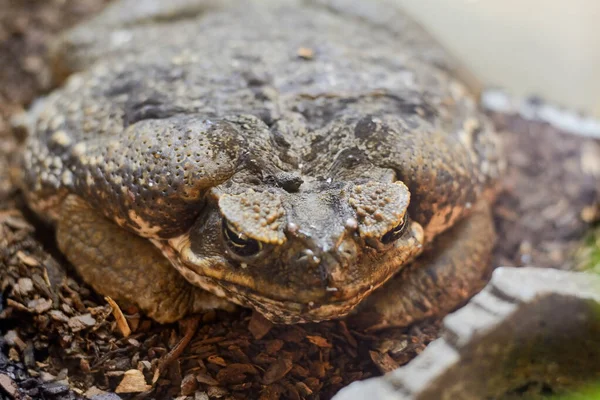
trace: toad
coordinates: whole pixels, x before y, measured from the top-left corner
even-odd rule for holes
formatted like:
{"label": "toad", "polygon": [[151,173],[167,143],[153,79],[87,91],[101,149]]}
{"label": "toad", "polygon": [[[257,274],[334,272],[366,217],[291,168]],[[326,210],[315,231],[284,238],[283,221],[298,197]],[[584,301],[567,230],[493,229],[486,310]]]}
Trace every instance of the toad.
{"label": "toad", "polygon": [[345,317],[371,329],[399,326],[450,310],[475,291],[485,272],[495,237],[489,208],[502,164],[494,131],[464,84],[455,77],[456,66],[438,45],[390,2],[269,1],[253,2],[185,0],[164,2],[130,0],[114,3],[96,18],[66,33],[53,50],[57,75],[69,76],[62,86],[31,108],[32,124],[22,157],[22,186],[30,208],[55,227],[58,246],[83,279],[101,294],[135,305],[158,322],[170,322],[210,308],[232,309],[235,304],[253,308],[275,323],[297,323]]}

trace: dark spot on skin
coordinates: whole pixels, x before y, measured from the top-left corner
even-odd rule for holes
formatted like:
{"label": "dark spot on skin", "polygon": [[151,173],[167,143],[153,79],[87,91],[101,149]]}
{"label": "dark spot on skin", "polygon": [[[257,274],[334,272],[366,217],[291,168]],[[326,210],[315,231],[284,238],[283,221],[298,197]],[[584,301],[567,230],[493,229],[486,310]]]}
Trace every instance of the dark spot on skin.
{"label": "dark spot on skin", "polygon": [[123,94],[127,94],[133,91],[137,85],[139,87],[139,83],[130,80],[122,81],[122,77],[118,76],[115,81],[118,84],[114,84],[104,93],[108,97],[118,96]]}
{"label": "dark spot on skin", "polygon": [[419,299],[415,299],[417,298],[413,299],[412,298],[411,302],[414,306],[420,310],[420,311],[425,312],[429,311],[430,308],[426,305]]}
{"label": "dark spot on skin", "polygon": [[293,173],[283,172],[274,174],[264,175],[262,179],[262,183],[282,188],[289,193],[297,192],[304,181],[301,177]]}
{"label": "dark spot on skin", "polygon": [[419,119],[412,116],[408,116],[403,119],[409,129],[416,129],[420,127],[421,125],[421,123]]}
{"label": "dark spot on skin", "polygon": [[171,104],[165,103],[166,99],[160,98],[165,96],[157,94],[156,97],[151,96],[140,99],[135,96],[129,97],[124,108],[124,126],[126,127],[140,121],[150,119],[165,119],[183,111],[177,107]]}
{"label": "dark spot on skin", "polygon": [[322,135],[318,135],[314,137],[311,143],[311,149],[310,153],[305,156],[305,160],[309,162],[314,160],[319,154],[322,154],[328,150],[328,142],[324,140],[326,138]]}
{"label": "dark spot on skin", "polygon": [[341,151],[333,162],[330,170],[351,169],[359,165],[367,164],[367,157],[362,150],[355,147],[353,147]]}
{"label": "dark spot on skin", "polygon": [[278,176],[277,177],[279,183],[282,188],[286,191],[290,193],[297,192],[304,181],[301,177],[293,174],[285,173]]}
{"label": "dark spot on skin", "polygon": [[361,119],[356,125],[354,131],[355,137],[361,139],[365,139],[372,135],[377,129],[377,124],[373,121],[371,116],[368,116]]}
{"label": "dark spot on skin", "polygon": [[452,174],[446,169],[444,168],[437,168],[437,183],[440,184],[444,184],[450,182],[452,182],[453,178]]}
{"label": "dark spot on skin", "polygon": [[429,276],[433,283],[437,283],[439,279],[438,280],[438,276],[436,273],[437,270],[434,268],[424,268],[425,273]]}
{"label": "dark spot on skin", "polygon": [[400,115],[419,115],[419,117],[428,120],[434,119],[432,118],[436,116],[436,110],[421,97],[417,97],[408,93],[404,96],[400,96],[389,94],[387,96],[395,101]]}
{"label": "dark spot on skin", "polygon": [[284,148],[285,149],[289,149],[292,145],[286,140],[284,136],[280,131],[276,130],[271,130],[271,138],[274,144],[278,147]]}
{"label": "dark spot on skin", "polygon": [[[433,212],[432,208],[428,207],[424,208],[420,205],[424,202],[424,197],[417,192],[415,185],[408,185],[409,189],[411,193],[411,200],[408,209],[409,213],[413,219],[422,225],[427,225],[433,216]],[[403,182],[407,183],[406,181]]]}
{"label": "dark spot on skin", "polygon": [[264,109],[257,111],[256,116],[257,117],[269,127],[271,127],[275,122],[275,115],[272,110],[267,109]]}
{"label": "dark spot on skin", "polygon": [[307,122],[309,128],[314,129],[323,128],[332,122],[339,121],[341,113],[348,110],[353,104],[357,103],[358,98],[331,99],[327,98],[319,97],[314,99],[304,99],[291,107],[291,111],[293,111],[301,114]]}

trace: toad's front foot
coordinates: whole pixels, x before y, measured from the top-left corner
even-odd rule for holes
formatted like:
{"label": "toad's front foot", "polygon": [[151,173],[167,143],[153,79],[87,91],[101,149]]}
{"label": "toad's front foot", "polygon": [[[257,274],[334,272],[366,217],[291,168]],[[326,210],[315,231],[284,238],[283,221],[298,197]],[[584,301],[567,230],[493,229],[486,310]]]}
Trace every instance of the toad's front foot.
{"label": "toad's front foot", "polygon": [[187,315],[209,309],[220,308],[232,311],[235,306],[229,302],[192,285],[185,280],[155,246],[145,239],[129,232],[118,226],[95,211],[82,199],[71,194],[65,200],[62,206],[57,231],[57,239],[59,247],[87,283],[100,293],[109,296],[117,301],[134,304],[150,317],[161,323],[173,322]]}
{"label": "toad's front foot", "polygon": [[433,247],[414,262],[404,269],[358,306],[357,310],[348,319],[352,325],[369,330],[377,330],[392,327],[403,327],[426,318],[447,313],[454,309],[484,286],[486,277],[489,271],[489,262],[495,239],[492,216],[488,205],[483,203],[478,205],[474,213],[438,237],[433,243]]}

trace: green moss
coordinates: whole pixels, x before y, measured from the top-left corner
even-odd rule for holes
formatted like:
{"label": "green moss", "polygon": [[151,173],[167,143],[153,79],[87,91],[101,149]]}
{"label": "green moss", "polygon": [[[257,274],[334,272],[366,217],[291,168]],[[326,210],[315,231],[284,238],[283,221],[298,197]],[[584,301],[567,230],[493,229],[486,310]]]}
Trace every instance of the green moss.
{"label": "green moss", "polygon": [[575,255],[577,268],[578,270],[596,272],[594,273],[600,274],[600,227],[596,227],[589,232],[582,245]]}
{"label": "green moss", "polygon": [[568,394],[568,395],[552,397],[552,400],[600,400],[600,383],[596,384],[574,393]]}

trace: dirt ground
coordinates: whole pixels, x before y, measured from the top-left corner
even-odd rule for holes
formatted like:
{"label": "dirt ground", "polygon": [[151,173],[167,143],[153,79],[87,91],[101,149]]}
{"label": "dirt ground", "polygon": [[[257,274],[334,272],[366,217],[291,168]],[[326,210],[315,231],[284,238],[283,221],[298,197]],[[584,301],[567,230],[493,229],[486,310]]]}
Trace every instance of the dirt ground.
{"label": "dirt ground", "polygon": [[[350,330],[340,321],[294,326],[273,326],[245,309],[236,313],[208,312],[195,319],[162,327],[131,310],[114,309],[79,280],[56,249],[52,232],[27,211],[11,178],[15,167],[10,166],[23,135],[10,129],[10,119],[23,110],[35,97],[48,91],[53,85],[44,53],[48,42],[59,31],[103,7],[103,0],[0,0],[0,170],[0,395],[0,399],[74,399],[82,396],[95,399],[214,399],[253,398],[327,399],[350,382],[384,373],[406,363],[422,351],[438,334],[439,321],[428,321],[404,330],[393,330],[377,335]],[[575,266],[570,257],[592,222],[597,219],[600,195],[600,143],[560,132],[546,125],[530,123],[513,116],[492,115],[507,149],[508,169],[496,210],[499,241],[492,265],[531,265],[569,269]],[[190,341],[181,355],[177,344],[182,338]],[[133,331],[124,337],[124,325]]]}

